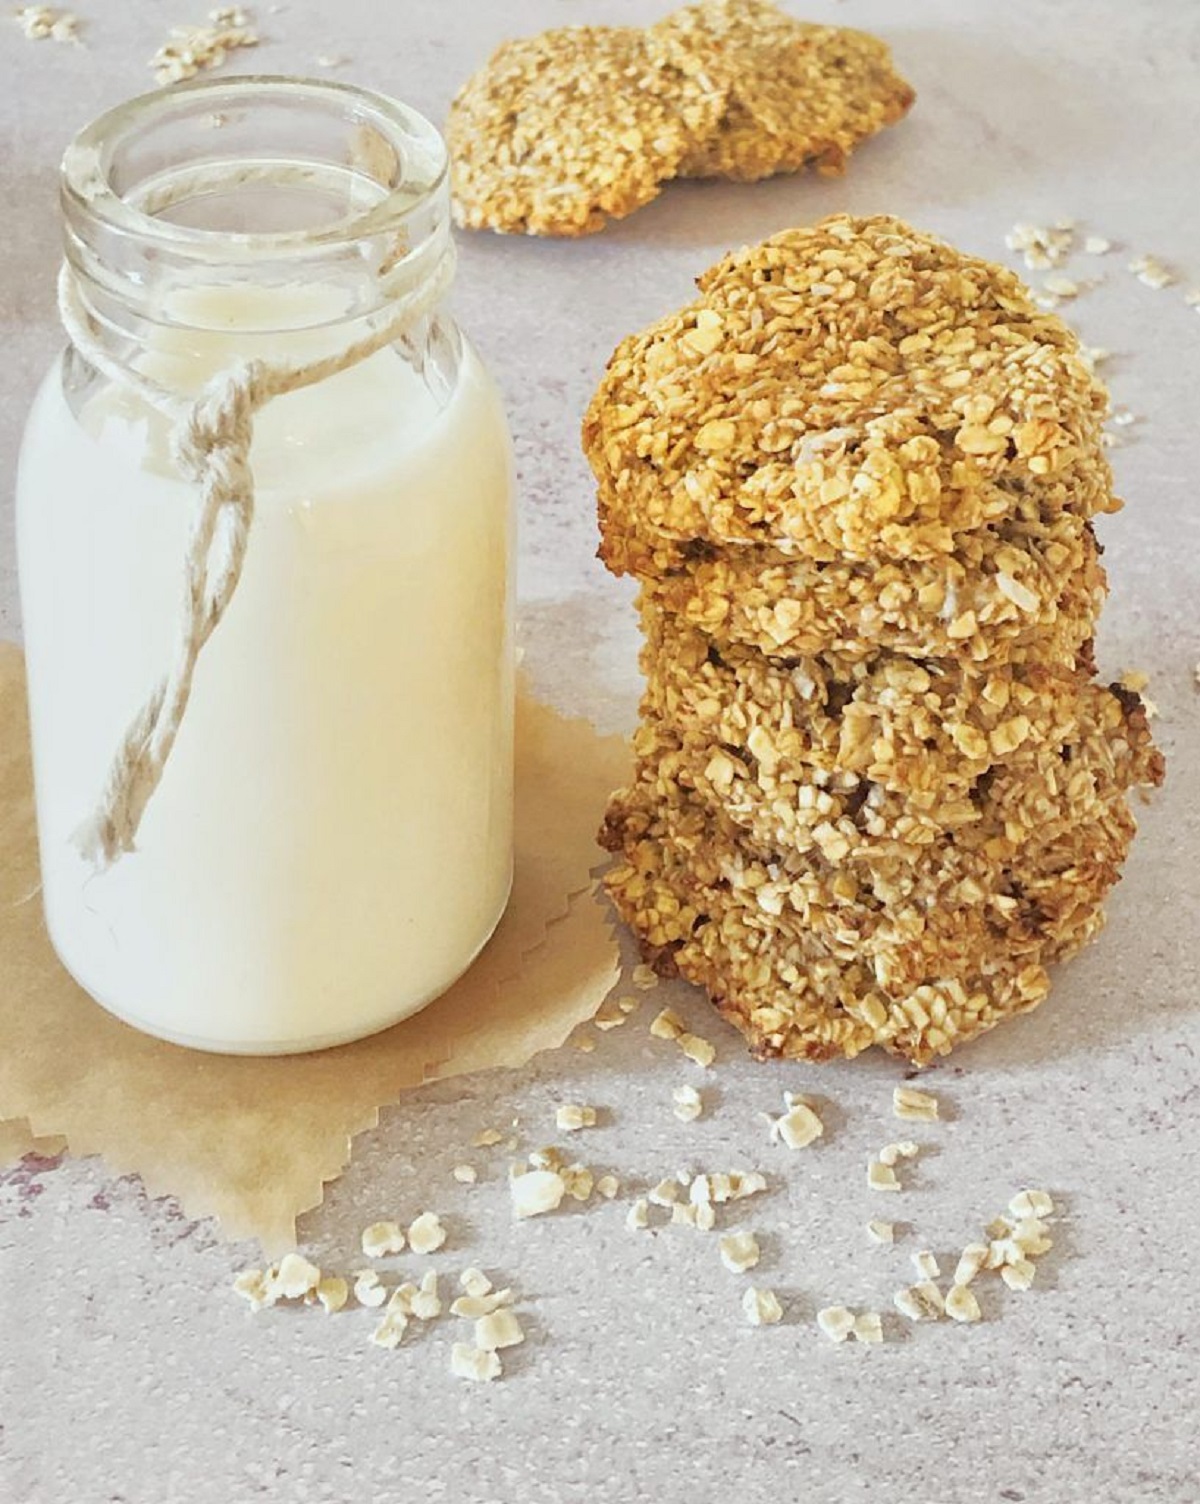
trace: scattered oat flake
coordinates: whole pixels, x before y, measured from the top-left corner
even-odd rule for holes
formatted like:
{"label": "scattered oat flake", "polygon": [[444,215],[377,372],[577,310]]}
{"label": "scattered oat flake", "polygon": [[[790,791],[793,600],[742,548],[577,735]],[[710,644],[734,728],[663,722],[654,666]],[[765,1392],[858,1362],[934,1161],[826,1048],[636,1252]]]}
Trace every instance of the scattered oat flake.
{"label": "scattered oat flake", "polygon": [[839,1305],[823,1308],[817,1312],[816,1321],[819,1328],[825,1336],[835,1343],[844,1343],[855,1329],[855,1314],[845,1307]]}
{"label": "scattered oat flake", "polygon": [[1074,223],[1063,219],[1052,226],[1041,226],[1025,223],[1016,224],[1005,238],[1006,246],[1022,254],[1026,267],[1032,270],[1045,270],[1062,264],[1070,254],[1074,240]]}
{"label": "scattered oat flake", "polygon": [[670,1221],[672,1225],[683,1225],[693,1227],[697,1226],[697,1207],[690,1203],[676,1203],[671,1208]]}
{"label": "scattered oat flake", "polygon": [[572,1039],[572,1044],[575,1049],[583,1053],[590,1053],[594,1051],[596,1047],[596,1043],[595,1039],[587,1035],[578,1035]]}
{"label": "scattered oat flake", "polygon": [[1021,1258],[1014,1262],[1006,1263],[1000,1269],[1001,1277],[1009,1288],[1018,1291],[1028,1290],[1033,1284],[1036,1271],[1035,1265],[1029,1259]]}
{"label": "scattered oat flake", "polygon": [[900,1119],[918,1121],[937,1121],[939,1116],[939,1102],[935,1096],[905,1085],[897,1085],[893,1092],[893,1114]]}
{"label": "scattered oat flake", "polygon": [[673,1040],[677,1039],[686,1032],[682,1019],[671,1008],[664,1008],[652,1021],[649,1027],[649,1032],[653,1037],[668,1040]]}
{"label": "scattered oat flake", "polygon": [[1080,285],[1074,280],[1062,274],[1055,273],[1045,277],[1043,285],[1045,290],[1054,296],[1063,299],[1070,299],[1076,297],[1080,291]]}
{"label": "scattered oat flake", "polygon": [[28,40],[49,40],[65,43],[78,43],[79,20],[73,13],[46,6],[37,5],[22,7],[15,11],[13,19]]}
{"label": "scattered oat flake", "polygon": [[986,1245],[974,1243],[966,1246],[962,1251],[953,1276],[954,1286],[965,1286],[970,1284],[986,1263],[989,1251]]}
{"label": "scattered oat flake", "polygon": [[955,1283],[946,1296],[944,1306],[945,1314],[955,1321],[961,1323],[975,1323],[981,1319],[981,1310],[976,1297],[971,1289],[965,1284]]}
{"label": "scattered oat flake", "polygon": [[271,1286],[284,1299],[301,1299],[315,1289],[321,1278],[321,1270],[297,1253],[288,1253],[280,1262],[271,1279]]}
{"label": "scattered oat flake", "polygon": [[159,84],[168,85],[194,77],[200,72],[220,67],[232,50],[257,46],[261,39],[252,27],[248,13],[238,7],[227,7],[210,12],[207,25],[172,28],[168,39],[155,53],[149,64]]}
{"label": "scattered oat flake", "polygon": [[564,1188],[565,1193],[577,1201],[586,1201],[591,1196],[594,1185],[594,1177],[592,1171],[584,1165],[576,1163],[565,1167],[559,1172]]}
{"label": "scattered oat flake", "polygon": [[759,1262],[760,1250],[757,1240],[753,1233],[746,1232],[728,1234],[721,1237],[718,1244],[720,1256],[723,1264],[730,1272],[742,1273],[755,1266]]}
{"label": "scattered oat flake", "polygon": [[512,1302],[513,1292],[509,1287],[500,1290],[478,1295],[467,1294],[456,1298],[450,1305],[451,1314],[460,1318],[476,1320],[489,1314]]}
{"label": "scattered oat flake", "polygon": [[[556,1146],[551,1145],[532,1151],[528,1157],[529,1166],[535,1169],[559,1171],[567,1164],[567,1156]],[[518,1167],[523,1174],[524,1168]]]}
{"label": "scattered oat flake", "polygon": [[633,968],[631,979],[634,986],[641,990],[651,990],[659,986],[659,978],[653,967],[641,962]]}
{"label": "scattered oat flake", "polygon": [[853,1335],[856,1341],[866,1344],[877,1344],[883,1341],[882,1319],[880,1313],[872,1311],[865,1311],[856,1316],[853,1327]]}
{"label": "scattered oat flake", "polygon": [[487,1353],[522,1343],[525,1339],[523,1330],[517,1317],[511,1309],[503,1307],[477,1319],[474,1331],[476,1348]]}
{"label": "scattered oat flake", "polygon": [[451,1372],[458,1377],[477,1382],[488,1382],[500,1377],[503,1371],[498,1352],[482,1350],[464,1343],[454,1343],[451,1350]]}
{"label": "scattered oat flake", "polygon": [[772,1290],[751,1286],[744,1292],[741,1302],[743,1312],[751,1325],[758,1326],[776,1324],[782,1320],[783,1312],[780,1302]]}
{"label": "scattered oat flake", "polygon": [[488,1128],[477,1133],[472,1141],[472,1147],[489,1147],[499,1144],[504,1136],[500,1131],[493,1128]]}
{"label": "scattered oat flake", "polygon": [[809,1146],[824,1134],[824,1125],[812,1107],[802,1099],[786,1092],[785,1097],[786,1112],[778,1118],[771,1121],[771,1137],[782,1141],[788,1148],[797,1149]]}
{"label": "scattered oat flake", "polygon": [[410,1299],[411,1314],[420,1320],[427,1321],[435,1319],[441,1315],[443,1307],[438,1288],[438,1277],[436,1271],[430,1269],[423,1277],[419,1287]]}
{"label": "scattered oat flake", "polygon": [[403,1310],[396,1308],[388,1311],[371,1334],[369,1339],[372,1344],[387,1349],[395,1349],[399,1344],[407,1328],[409,1319]]}
{"label": "scattered oat flake", "polygon": [[597,1125],[597,1114],[595,1107],[581,1104],[563,1103],[556,1109],[556,1127],[563,1132],[574,1132]]}
{"label": "scattered oat flake", "polygon": [[894,1302],[897,1309],[910,1320],[916,1321],[940,1319],[945,1310],[945,1301],[937,1285],[929,1281],[924,1281],[896,1292]]}
{"label": "scattered oat flake", "polygon": [[551,1170],[533,1170],[516,1177],[510,1181],[510,1192],[514,1217],[521,1219],[540,1215],[556,1210],[567,1191],[561,1173]]}
{"label": "scattered oat flake", "polygon": [[272,1291],[269,1281],[261,1269],[254,1268],[243,1271],[235,1277],[232,1287],[236,1294],[249,1301],[252,1310],[256,1312],[275,1304],[277,1297]]}
{"label": "scattered oat flake", "polygon": [[895,1233],[894,1224],[878,1220],[871,1220],[867,1225],[867,1231],[872,1240],[878,1244],[890,1244],[894,1243]]}
{"label": "scattered oat flake", "polygon": [[934,1280],[938,1278],[941,1272],[936,1256],[930,1251],[922,1250],[912,1254],[912,1260],[914,1267],[923,1280]]}
{"label": "scattered oat flake", "polygon": [[912,1141],[903,1141],[886,1145],[879,1151],[878,1159],[884,1166],[892,1167],[902,1158],[913,1158],[919,1153],[919,1146]]}
{"label": "scattered oat flake", "polygon": [[711,1067],[717,1054],[715,1048],[707,1039],[689,1032],[684,1032],[677,1037],[677,1042],[683,1054],[695,1063],[705,1068]]}
{"label": "scattered oat flake", "polygon": [[315,1288],[315,1296],[327,1314],[332,1314],[344,1308],[349,1298],[349,1287],[346,1280],[338,1276],[325,1276],[320,1279]]}
{"label": "scattered oat flake", "polygon": [[653,1204],[661,1206],[671,1206],[678,1200],[680,1192],[680,1185],[677,1179],[665,1178],[654,1186],[648,1194],[648,1200]]}
{"label": "scattered oat flake", "polygon": [[468,1163],[462,1163],[454,1166],[452,1171],[453,1177],[457,1182],[470,1185],[477,1183],[478,1175],[476,1168]]}
{"label": "scattered oat flake", "polygon": [[1021,1218],[1037,1217],[1044,1218],[1053,1215],[1055,1209],[1052,1197],[1043,1190],[1027,1189],[1018,1193],[1010,1200],[1008,1209],[1014,1217]]}
{"label": "scattered oat flake", "polygon": [[612,1200],[618,1195],[620,1184],[618,1177],[609,1173],[600,1176],[595,1183],[595,1190],[603,1199]]}
{"label": "scattered oat flake", "polygon": [[468,1296],[482,1296],[488,1294],[493,1288],[492,1283],[486,1274],[481,1270],[472,1265],[460,1272],[459,1285]]}
{"label": "scattered oat flake", "polygon": [[419,1215],[408,1228],[408,1242],[413,1252],[422,1255],[436,1251],[444,1245],[447,1235],[437,1213],[426,1212]]}
{"label": "scattered oat flake", "polygon": [[867,1179],[869,1188],[878,1191],[898,1191],[902,1188],[893,1168],[878,1160],[873,1160],[868,1164]]}
{"label": "scattered oat flake", "polygon": [[1086,254],[1093,255],[1105,255],[1112,249],[1112,242],[1103,236],[1090,235],[1084,238],[1083,249]]}
{"label": "scattered oat flake", "polygon": [[1171,285],[1177,280],[1175,274],[1162,262],[1154,256],[1143,254],[1130,261],[1128,268],[1143,284],[1156,290],[1160,290]]}
{"label": "scattered oat flake", "polygon": [[358,1304],[368,1308],[376,1308],[382,1305],[387,1298],[387,1291],[374,1271],[368,1270],[357,1273],[353,1289],[354,1297]]}
{"label": "scattered oat flake", "polygon": [[626,1216],[626,1227],[631,1230],[641,1230],[648,1227],[649,1217],[649,1204],[647,1198],[638,1198],[631,1206]]}
{"label": "scattered oat flake", "polygon": [[697,1120],[703,1113],[703,1101],[699,1092],[693,1085],[683,1085],[673,1089],[672,1096],[674,1116],[681,1121],[687,1122]]}
{"label": "scattered oat flake", "polygon": [[618,1009],[623,1013],[628,1015],[636,1011],[640,1006],[640,1001],[631,996],[623,996],[617,1000]]}

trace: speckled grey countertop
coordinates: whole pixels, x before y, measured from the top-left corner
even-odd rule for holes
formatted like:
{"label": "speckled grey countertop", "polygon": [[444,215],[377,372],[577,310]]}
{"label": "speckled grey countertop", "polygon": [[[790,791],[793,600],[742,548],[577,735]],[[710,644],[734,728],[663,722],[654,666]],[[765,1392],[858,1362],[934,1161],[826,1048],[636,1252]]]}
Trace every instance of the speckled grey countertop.
{"label": "speckled grey countertop", "polygon": [[[999,255],[1012,222],[1074,216],[1123,248],[1095,266],[1107,280],[1070,309],[1089,343],[1109,347],[1115,399],[1138,416],[1113,458],[1128,510],[1102,527],[1113,588],[1099,647],[1103,669],[1148,668],[1171,779],[1152,807],[1100,943],[1066,970],[1042,1011],[983,1040],[932,1073],[950,1120],[916,1135],[934,1147],[886,1212],[914,1229],[893,1251],[868,1248],[862,1224],[880,1211],[861,1174],[867,1153],[895,1134],[888,1101],[899,1066],[879,1057],[822,1069],[756,1067],[685,988],[671,998],[720,1045],[708,1116],[689,1127],[671,1117],[670,1092],[688,1071],[639,1021],[604,1036],[594,1055],[565,1050],[516,1073],[453,1081],[409,1097],[358,1143],[354,1165],[300,1229],[316,1259],[351,1267],[359,1228],[392,1208],[441,1207],[452,1236],[443,1267],[480,1262],[520,1287],[530,1335],[498,1385],[470,1387],[448,1374],[446,1326],[389,1355],[364,1344],[364,1321],[280,1310],[255,1319],[228,1293],[231,1273],[255,1257],[95,1161],[30,1161],[0,1176],[0,1500],[5,1504],[236,1504],[246,1501],[457,1500],[485,1504],[798,1498],[824,1504],[883,1497],[925,1504],[1152,1504],[1200,1499],[1200,1331],[1195,1320],[1200,1086],[1197,944],[1200,522],[1193,472],[1200,365],[1200,320],[1176,288],[1151,292],[1124,270],[1130,253],[1148,250],[1200,285],[1200,210],[1193,183],[1200,122],[1200,11],[1192,0],[843,0],[814,0],[810,15],[880,30],[921,96],[911,119],[863,151],[844,180],[677,186],[625,224],[579,245],[477,238],[464,243],[456,305],[504,385],[517,438],[522,486],[521,622],[528,663],[542,694],[609,727],[631,725],[637,688],[629,588],[607,579],[593,558],[592,494],[575,436],[585,401],[616,339],[685,299],[691,278],[728,247],[837,209],[893,211],[978,252]],[[145,61],[172,23],[202,18],[180,0],[80,0],[88,47],[32,46],[0,24],[0,478],[0,635],[19,636],[9,499],[18,435],[34,384],[59,343],[52,312],[56,158],[68,134],[100,109],[147,85]],[[574,1098],[606,1109],[586,1156],[633,1179],[688,1166],[760,1165],[775,1192],[738,1209],[764,1246],[757,1278],[785,1298],[785,1323],[755,1331],[737,1309],[745,1278],[725,1272],[708,1237],[682,1229],[627,1233],[620,1204],[513,1226],[499,1158],[464,1152],[477,1129],[519,1115],[532,1143],[554,1139],[553,1104]],[[503,36],[566,22],[652,19],[649,0],[409,0],[403,5],[292,0],[258,16],[271,42],[244,62],[268,71],[314,71],[319,54],[345,54],[341,76],[384,89],[440,119],[455,87]],[[1028,1295],[988,1287],[980,1326],[890,1327],[882,1348],[832,1347],[813,1327],[815,1308],[835,1300],[886,1308],[919,1245],[950,1256],[1023,1184],[1047,1185],[1064,1208],[1055,1246]],[[760,1113],[777,1110],[784,1085],[819,1095],[830,1131],[819,1147],[795,1157],[768,1142]],[[468,1156],[487,1168],[476,1188],[455,1185],[450,1166]]]}

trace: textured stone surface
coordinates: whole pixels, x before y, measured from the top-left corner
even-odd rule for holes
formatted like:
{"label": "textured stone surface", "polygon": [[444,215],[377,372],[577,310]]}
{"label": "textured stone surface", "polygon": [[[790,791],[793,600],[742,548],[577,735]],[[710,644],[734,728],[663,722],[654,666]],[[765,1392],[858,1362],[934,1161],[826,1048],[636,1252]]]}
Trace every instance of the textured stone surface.
{"label": "textured stone surface", "polygon": [[[438,1208],[451,1235],[442,1253],[397,1268],[484,1266],[518,1287],[527,1343],[506,1353],[503,1382],[474,1387],[449,1375],[449,1344],[468,1335],[447,1317],[388,1353],[366,1345],[371,1313],[279,1309],[253,1318],[228,1290],[231,1273],[255,1258],[95,1162],[30,1162],[0,1178],[0,1499],[6,1504],[227,1504],[253,1500],[457,1499],[479,1504],[799,1497],[822,1504],[888,1497],[938,1504],[1166,1504],[1200,1498],[1200,1340],[1194,1320],[1195,1146],[1200,1128],[1200,997],[1196,984],[1200,628],[1195,607],[1200,534],[1192,477],[1200,321],[1175,288],[1153,293],[1125,272],[1126,250],[1156,253],[1200,284],[1200,225],[1190,183],[1199,121],[1200,16],[1191,2],[967,0],[815,0],[808,16],[880,29],[920,96],[911,117],[857,154],[844,180],[672,185],[653,206],[578,246],[483,238],[465,241],[456,304],[505,385],[516,432],[523,490],[522,631],[536,685],[557,703],[613,726],[630,724],[637,687],[631,593],[596,565],[591,489],[577,443],[578,419],[614,343],[689,297],[690,279],[730,246],[838,209],[893,212],[988,255],[1015,220],[1079,216],[1123,251],[1069,269],[1108,280],[1067,310],[1089,343],[1111,347],[1114,395],[1142,419],[1114,459],[1128,511],[1101,524],[1113,586],[1099,650],[1104,669],[1148,668],[1169,768],[1099,943],[1065,971],[1043,1011],[970,1047],[929,1078],[953,1115],[910,1133],[939,1149],[901,1171],[910,1188],[886,1198],[865,1189],[866,1157],[902,1132],[889,1113],[897,1063],[875,1057],[828,1069],[756,1067],[687,989],[660,989],[588,1056],[568,1049],[515,1074],[451,1082],[407,1099],[359,1143],[353,1167],[301,1229],[316,1261],[353,1270],[362,1225]],[[69,130],[150,80],[144,64],[173,22],[199,21],[205,6],[81,3],[87,49],[28,43],[0,22],[0,339],[0,634],[19,636],[9,502],[17,436],[34,383],[56,347],[50,270],[56,256],[55,158]],[[259,20],[271,43],[233,60],[242,69],[313,72],[319,54],[346,54],[344,76],[389,90],[440,119],[456,86],[504,34],[572,21],[637,22],[659,14],[646,0],[379,5],[292,0]],[[1048,1186],[1065,1212],[1030,1293],[980,1286],[983,1323],[907,1326],[886,1314],[883,1346],[831,1345],[813,1324],[820,1306],[889,1307],[918,1247],[952,1257],[1022,1184]],[[762,1167],[773,1194],[738,1204],[728,1225],[757,1232],[763,1256],[752,1277],[784,1298],[784,1322],[751,1329],[739,1308],[746,1281],[721,1267],[714,1237],[683,1228],[627,1233],[625,1191],[682,1168]],[[512,1224],[501,1152],[469,1148],[476,1130],[521,1116],[529,1147],[556,1140],[553,1106],[567,1100],[605,1107],[599,1126],[569,1139],[569,1149],[625,1178],[622,1199]],[[761,1112],[779,1113],[784,1087],[816,1094],[827,1134],[801,1153],[770,1144]],[[702,1073],[645,1028],[667,998],[720,1048],[715,1069]],[[692,1125],[673,1118],[671,1088],[689,1079],[706,1089],[709,1111]],[[891,1248],[871,1247],[864,1228],[877,1215],[912,1229]],[[474,1188],[451,1178],[462,1160],[481,1168]]]}

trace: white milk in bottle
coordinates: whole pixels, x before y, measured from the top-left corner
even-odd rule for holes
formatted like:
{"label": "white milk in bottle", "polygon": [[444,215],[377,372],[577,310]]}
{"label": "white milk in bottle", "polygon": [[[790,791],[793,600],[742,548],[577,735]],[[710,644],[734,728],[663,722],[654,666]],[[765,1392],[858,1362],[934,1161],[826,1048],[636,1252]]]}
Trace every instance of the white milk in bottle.
{"label": "white milk in bottle", "polygon": [[[443,149],[435,131],[403,107],[343,86],[245,78],[136,101],[88,127],[63,163],[70,288],[97,348],[70,352],[48,375],[32,411],[20,460],[18,531],[44,901],[50,936],[63,962],[92,997],[133,1025],[180,1043],[231,1052],[303,1051],[363,1036],[404,1017],[447,988],[487,941],[508,900],[512,844],[511,454],[503,412],[479,357],[437,304],[451,264]],[[84,838],[128,730],[176,656],[199,488],[179,467],[177,417],[146,398],[139,380],[188,402],[250,359],[293,370],[340,354],[393,321],[396,338],[320,380],[264,402],[252,426],[253,513],[236,589],[199,653],[177,732],[127,848],[99,856]],[[211,554],[228,553],[221,516]]]}

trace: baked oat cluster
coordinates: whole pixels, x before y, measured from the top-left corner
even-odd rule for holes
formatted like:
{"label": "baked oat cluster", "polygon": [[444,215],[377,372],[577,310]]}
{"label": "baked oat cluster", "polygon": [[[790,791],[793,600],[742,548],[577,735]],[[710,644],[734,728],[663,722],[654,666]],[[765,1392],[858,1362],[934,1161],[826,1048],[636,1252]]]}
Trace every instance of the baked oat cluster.
{"label": "baked oat cluster", "polygon": [[645,687],[633,782],[611,798],[601,842],[618,857],[606,885],[653,966],[699,983],[760,1055],[827,1059],[880,1045],[922,1065],[1047,996],[1047,968],[1094,937],[1135,829],[1127,794],[1164,776],[1138,694],[1097,680],[1090,646],[1106,587],[1092,518],[1118,509],[1100,437],[1108,399],[1064,323],[1038,309],[1017,276],[887,218],[833,217],[730,255],[699,279],[699,298],[618,347],[584,421],[584,447],[598,483],[602,557],[614,572],[639,578]]}
{"label": "baked oat cluster", "polygon": [[796,21],[767,0],[700,0],[648,28],[572,26],[505,43],[459,92],[451,107],[447,130],[456,218],[466,228],[567,237],[586,235],[648,203],[674,177],[722,177],[750,181],[811,166],[823,174],[840,174],[853,147],[905,115],[914,91],[893,71],[887,46],[863,32]]}

